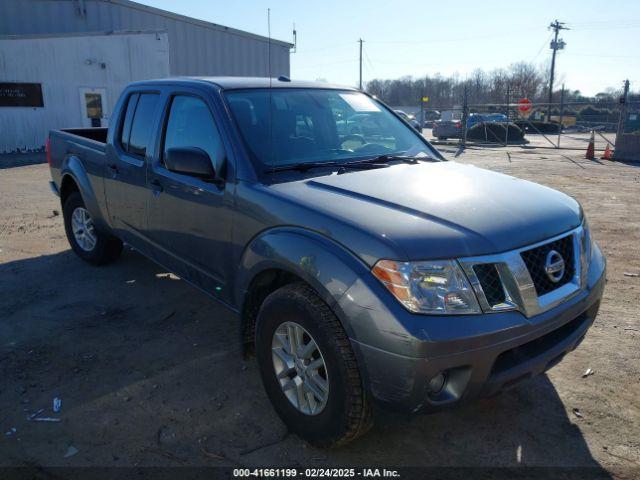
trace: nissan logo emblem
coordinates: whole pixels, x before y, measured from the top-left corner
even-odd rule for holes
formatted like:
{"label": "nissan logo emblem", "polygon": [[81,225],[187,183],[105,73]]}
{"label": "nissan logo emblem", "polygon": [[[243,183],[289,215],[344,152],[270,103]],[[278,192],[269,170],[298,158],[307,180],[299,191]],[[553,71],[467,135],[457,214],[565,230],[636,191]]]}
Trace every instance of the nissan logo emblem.
{"label": "nissan logo emblem", "polygon": [[560,253],[554,250],[550,250],[547,255],[544,268],[547,275],[551,282],[556,283],[560,281],[563,277],[565,272],[565,262],[563,258]]}

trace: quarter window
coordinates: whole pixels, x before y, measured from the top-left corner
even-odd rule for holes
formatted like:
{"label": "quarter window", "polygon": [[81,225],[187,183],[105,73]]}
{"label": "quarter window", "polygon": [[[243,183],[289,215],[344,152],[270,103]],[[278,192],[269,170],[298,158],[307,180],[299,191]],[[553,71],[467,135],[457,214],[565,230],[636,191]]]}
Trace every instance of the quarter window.
{"label": "quarter window", "polygon": [[120,136],[120,144],[124,151],[128,151],[129,147],[129,142],[131,127],[136,106],[140,95],[136,93],[129,96],[125,116],[121,127]]}
{"label": "quarter window", "polygon": [[[126,151],[131,154],[144,157],[148,148],[155,117],[155,112],[159,97],[159,95],[154,93],[140,93],[135,107],[135,111],[131,123],[130,132],[126,146]],[[124,126],[126,129],[127,123],[127,118],[129,115],[129,104],[125,118]],[[123,149],[126,145],[123,141]],[[123,132],[123,139],[126,138]]]}

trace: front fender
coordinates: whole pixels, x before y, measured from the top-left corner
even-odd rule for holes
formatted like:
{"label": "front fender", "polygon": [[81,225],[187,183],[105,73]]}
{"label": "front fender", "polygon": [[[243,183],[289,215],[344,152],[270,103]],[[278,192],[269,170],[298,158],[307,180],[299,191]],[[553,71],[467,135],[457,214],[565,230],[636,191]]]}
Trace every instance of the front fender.
{"label": "front fender", "polygon": [[354,335],[349,322],[340,311],[336,311],[338,301],[356,279],[368,272],[368,267],[350,251],[340,244],[316,232],[296,227],[278,227],[264,232],[253,239],[244,252],[240,263],[235,292],[237,304],[242,306],[252,280],[262,272],[273,269],[283,270],[295,275],[310,285],[334,311],[341,321],[349,337]]}
{"label": "front fender", "polygon": [[61,167],[61,188],[64,184],[66,177],[71,177],[75,183],[77,185],[86,207],[90,214],[95,225],[99,228],[108,230],[110,228],[100,206],[94,187],[91,182],[88,174],[80,158],[75,155],[70,155],[65,158]]}

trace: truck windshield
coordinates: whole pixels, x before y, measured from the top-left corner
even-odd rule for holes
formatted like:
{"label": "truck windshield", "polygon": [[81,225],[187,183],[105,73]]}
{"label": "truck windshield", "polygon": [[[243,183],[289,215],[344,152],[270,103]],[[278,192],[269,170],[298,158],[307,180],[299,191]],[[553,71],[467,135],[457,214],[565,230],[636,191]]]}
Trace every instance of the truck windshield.
{"label": "truck windshield", "polygon": [[427,144],[409,127],[376,101],[359,92],[344,90],[312,89],[262,89],[235,90],[226,92],[226,98],[247,147],[258,167],[266,170],[287,165],[311,162],[337,162],[374,157],[381,155],[404,155],[420,157],[434,157],[433,153]]}

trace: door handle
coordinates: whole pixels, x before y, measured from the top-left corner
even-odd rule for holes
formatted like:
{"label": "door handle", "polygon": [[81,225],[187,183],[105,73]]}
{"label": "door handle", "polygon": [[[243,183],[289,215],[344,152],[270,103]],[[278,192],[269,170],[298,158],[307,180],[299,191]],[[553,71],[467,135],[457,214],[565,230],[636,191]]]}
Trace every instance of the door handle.
{"label": "door handle", "polygon": [[154,179],[150,181],[151,189],[155,194],[158,194],[162,192],[163,191],[163,187],[159,180],[155,179]]}
{"label": "door handle", "polygon": [[119,173],[119,171],[117,165],[114,163],[110,163],[112,164],[108,164],[108,167],[111,171],[113,176]]}

